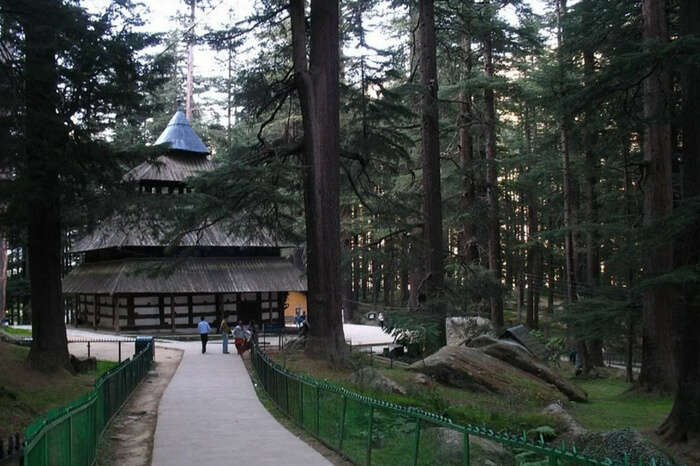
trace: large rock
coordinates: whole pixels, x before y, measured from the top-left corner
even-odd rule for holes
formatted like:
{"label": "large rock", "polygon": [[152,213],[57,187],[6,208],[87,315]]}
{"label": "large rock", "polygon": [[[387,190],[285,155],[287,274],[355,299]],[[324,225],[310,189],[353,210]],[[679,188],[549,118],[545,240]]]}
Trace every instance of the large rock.
{"label": "large rock", "polygon": [[435,353],[411,365],[410,369],[430,376],[439,382],[477,392],[500,393],[530,397],[543,400],[556,400],[564,397],[555,387],[544,382],[534,376],[489,355],[477,349],[461,346],[445,346]]}
{"label": "large rock", "polygon": [[543,409],[542,413],[552,417],[559,421],[559,423],[563,426],[565,435],[569,438],[576,438],[589,432],[582,426],[563,408],[559,402],[554,402]]}
{"label": "large rock", "polygon": [[364,367],[355,372],[350,376],[349,381],[354,384],[377,391],[402,394],[407,394],[406,389],[401,386],[377,370],[372,367]]}
{"label": "large rock", "polygon": [[[462,464],[463,458],[463,433],[448,428],[440,427],[426,429],[424,436],[435,439],[436,449],[436,453],[435,464]],[[515,464],[515,460],[514,455],[507,450],[499,443],[473,435],[469,435],[470,455],[470,464],[489,466],[507,466]]]}
{"label": "large rock", "polygon": [[448,346],[456,346],[470,343],[475,338],[481,335],[487,334],[492,335],[494,331],[491,321],[488,319],[476,316],[470,317],[447,317],[445,321],[446,331],[446,342]]}
{"label": "large rock", "polygon": [[545,363],[535,358],[523,347],[516,342],[509,340],[498,340],[482,336],[476,342],[479,346],[479,350],[493,357],[518,368],[542,380],[555,386],[572,401],[583,402],[587,401],[587,395],[585,391],[550,369]]}

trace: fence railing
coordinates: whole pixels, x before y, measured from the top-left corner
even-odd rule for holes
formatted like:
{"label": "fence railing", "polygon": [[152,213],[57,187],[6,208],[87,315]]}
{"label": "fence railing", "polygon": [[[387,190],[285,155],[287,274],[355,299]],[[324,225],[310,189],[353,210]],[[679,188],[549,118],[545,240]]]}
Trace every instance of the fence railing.
{"label": "fence railing", "polygon": [[23,462],[24,466],[65,465],[89,465],[94,463],[97,443],[102,432],[122,406],[134,389],[150,370],[154,356],[154,344],[152,340],[131,359],[127,359],[117,366],[101,376],[96,382],[92,391],[63,407],[53,410],[36,420],[27,428],[25,437]]}
{"label": "fence railing", "polygon": [[293,373],[278,365],[255,344],[251,352],[251,359],[257,376],[265,391],[281,411],[308,432],[332,449],[337,451],[357,465],[480,465],[486,460],[483,449],[473,447],[470,438],[475,437],[490,440],[519,453],[519,464],[546,464],[550,466],[575,465],[663,465],[655,459],[637,459],[632,463],[628,456],[621,462],[614,462],[608,458],[600,460],[583,455],[572,445],[553,446],[546,443],[541,435],[536,441],[528,437],[524,431],[521,435],[494,431],[484,426],[455,424],[448,418],[416,408],[406,407],[374,399],[326,382]]}

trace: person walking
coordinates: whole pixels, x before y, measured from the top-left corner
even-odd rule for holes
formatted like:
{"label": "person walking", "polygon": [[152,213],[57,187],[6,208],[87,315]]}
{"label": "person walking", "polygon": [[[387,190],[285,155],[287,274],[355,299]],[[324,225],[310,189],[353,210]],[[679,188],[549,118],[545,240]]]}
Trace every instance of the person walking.
{"label": "person walking", "polygon": [[219,329],[222,336],[222,348],[223,354],[229,354],[228,347],[228,338],[230,330],[230,327],[226,319],[222,319]]}
{"label": "person walking", "polygon": [[234,343],[236,347],[238,354],[241,355],[243,354],[246,340],[246,333],[242,326],[239,320],[233,330]]}
{"label": "person walking", "polygon": [[202,345],[202,354],[206,353],[206,347],[208,340],[208,335],[211,330],[209,323],[205,319],[202,315],[198,324],[198,328]]}

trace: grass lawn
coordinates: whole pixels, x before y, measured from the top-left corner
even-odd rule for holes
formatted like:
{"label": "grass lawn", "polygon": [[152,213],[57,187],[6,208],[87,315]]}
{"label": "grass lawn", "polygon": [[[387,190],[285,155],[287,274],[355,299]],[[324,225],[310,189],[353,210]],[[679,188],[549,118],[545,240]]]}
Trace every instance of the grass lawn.
{"label": "grass lawn", "polygon": [[626,427],[631,427],[644,431],[657,427],[666,417],[672,408],[672,397],[635,392],[628,392],[630,385],[621,379],[613,377],[581,381],[577,382],[589,395],[589,403],[573,403],[569,411],[576,420],[589,430],[602,431]]}
{"label": "grass lawn", "polygon": [[31,337],[33,332],[29,329],[24,329],[9,327],[7,326],[2,328],[0,331],[3,331],[9,334],[16,336],[27,337]]}
{"label": "grass lawn", "polygon": [[[372,391],[366,387],[356,386],[348,381],[354,367],[359,367],[368,362],[351,355],[349,367],[334,367],[321,360],[307,358],[303,353],[269,353],[272,358],[293,372],[346,387],[355,392],[400,405],[416,407],[448,417],[457,424],[485,425],[496,431],[521,432],[547,426],[560,433],[563,429],[559,421],[542,413],[542,407],[550,401],[534,397],[538,392],[525,385],[509,395],[499,394],[477,393],[433,382],[428,386],[417,383],[413,372],[400,368],[374,367],[408,390],[406,395]],[[627,391],[630,386],[621,377],[622,372],[609,369],[601,371],[604,377],[593,379],[573,379],[572,368],[565,366],[556,369],[565,377],[569,378],[587,392],[589,397],[587,403],[566,402],[566,410],[589,431],[603,431],[631,427],[645,434],[660,424],[671,409],[672,398]],[[339,448],[342,396],[322,390],[317,403],[314,386],[290,382],[280,389],[285,393],[291,417],[311,432],[316,432],[329,445]],[[371,442],[373,462],[377,464],[410,464],[415,446],[416,423],[411,417],[405,418],[386,408],[375,407]],[[343,453],[357,463],[364,463],[367,446],[368,407],[364,404],[348,400],[342,447]],[[456,464],[462,461],[460,452],[442,448],[448,444],[436,426],[422,421],[421,426],[419,464]],[[492,458],[492,452],[482,452],[485,458]],[[543,459],[534,454],[530,460]]]}
{"label": "grass lawn", "polygon": [[30,370],[26,364],[26,360],[29,348],[6,343],[0,342],[0,413],[2,413],[2,422],[0,422],[0,438],[5,439],[16,432],[23,434],[25,428],[37,417],[53,409],[61,406],[91,390],[95,379],[100,375],[117,364],[113,362],[98,361],[97,372],[73,376],[66,370],[50,375],[43,374]]}
{"label": "grass lawn", "polygon": [[545,425],[556,427],[548,417],[540,413],[546,402],[528,394],[518,398],[484,393],[476,393],[435,383],[429,387],[415,384],[414,373],[406,370],[397,368],[391,369],[380,366],[374,366],[386,375],[407,389],[407,395],[376,392],[351,384],[347,380],[354,370],[350,368],[332,368],[323,361],[306,358],[300,353],[282,355],[273,353],[269,355],[280,364],[284,364],[291,371],[318,379],[326,379],[331,382],[344,386],[356,392],[368,395],[381,400],[401,405],[421,408],[434,413],[444,415],[461,424],[485,424],[495,430],[504,430],[518,432]]}
{"label": "grass lawn", "polygon": [[[495,430],[505,430],[518,432],[546,425],[557,428],[557,423],[540,412],[547,402],[535,398],[526,393],[517,398],[500,395],[478,393],[438,384],[428,387],[415,384],[412,372],[397,368],[392,369],[376,366],[381,371],[408,390],[408,395],[402,395],[373,392],[361,387],[350,384],[347,379],[354,370],[350,368],[334,368],[322,361],[304,357],[300,352],[288,355],[271,353],[274,359],[294,372],[342,385],[354,391],[397,404],[419,407],[435,413],[445,415],[457,423],[485,424]],[[569,403],[567,409],[574,418],[589,430],[600,431],[629,427],[646,431],[659,425],[670,411],[672,404],[672,398],[627,391],[631,387],[613,370],[608,370],[609,376],[602,378],[586,380],[571,380],[585,390],[590,397],[587,403]],[[560,372],[569,379],[572,375],[569,367],[562,367]]]}

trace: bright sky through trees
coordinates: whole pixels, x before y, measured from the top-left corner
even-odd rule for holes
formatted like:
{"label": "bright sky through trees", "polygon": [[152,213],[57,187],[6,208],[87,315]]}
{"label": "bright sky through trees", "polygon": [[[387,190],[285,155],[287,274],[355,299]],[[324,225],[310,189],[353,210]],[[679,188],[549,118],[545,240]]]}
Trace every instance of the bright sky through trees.
{"label": "bright sky through trees", "polygon": [[[254,11],[255,0],[199,0],[196,15],[196,34],[202,34],[208,29],[222,29],[234,23],[242,21]],[[145,24],[143,28],[147,32],[167,33],[178,31],[181,38],[185,29],[176,18],[188,15],[189,9],[183,0],[160,1],[156,0],[145,0],[137,10]],[[217,52],[205,44],[195,45],[194,71],[197,78],[209,78],[222,75],[225,71],[225,65],[217,61]],[[385,48],[397,39],[388,36],[382,27],[387,25],[389,20],[402,12],[381,11],[366,24],[368,31],[366,38],[368,45],[377,48]],[[240,64],[253,56],[252,52],[258,45],[251,32],[245,46],[241,47],[237,60]],[[85,0],[81,3],[90,11],[97,14],[103,11],[112,2],[109,0]],[[530,4],[536,14],[543,14],[548,11],[544,0],[525,0],[525,4]],[[371,56],[376,52],[366,49],[347,47],[343,54],[349,56],[366,54]],[[502,10],[501,15],[510,22],[517,22],[514,6],[509,6]],[[209,101],[216,101],[219,97],[215,91],[209,91],[198,96]],[[171,44],[167,41],[151,52],[156,55]],[[206,118],[214,116],[199,102],[199,109]]]}

